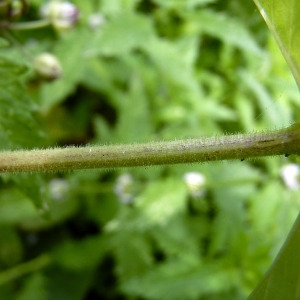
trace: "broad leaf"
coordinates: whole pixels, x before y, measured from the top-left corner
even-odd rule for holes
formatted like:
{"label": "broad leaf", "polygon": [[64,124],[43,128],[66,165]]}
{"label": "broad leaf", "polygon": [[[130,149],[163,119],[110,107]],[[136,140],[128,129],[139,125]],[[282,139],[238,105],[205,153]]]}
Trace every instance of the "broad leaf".
{"label": "broad leaf", "polygon": [[150,20],[143,16],[135,15],[131,13],[120,13],[110,20],[95,36],[89,47],[85,53],[87,57],[92,57],[100,54],[108,56],[123,55],[134,49],[144,47],[152,40],[155,38],[153,27]]}
{"label": "broad leaf", "polygon": [[300,215],[299,215],[291,231],[289,236],[272,266],[263,280],[249,297],[248,300],[263,300],[276,299],[295,300],[300,299],[300,258],[299,254],[300,236]]}
{"label": "broad leaf", "polygon": [[[172,262],[166,263],[160,266],[155,267],[145,275],[137,276],[123,283],[121,287],[124,291],[138,297],[139,296],[144,295],[148,299],[221,299],[211,297],[211,294],[221,294],[223,300],[228,294],[232,293],[239,279],[239,275],[236,269],[230,268],[214,263],[202,265],[192,260],[188,261],[177,260],[176,263]],[[242,299],[238,298],[231,297],[230,299]]]}
{"label": "broad leaf", "polygon": [[253,0],[259,9],[268,26],[276,40],[289,66],[298,85],[300,88],[300,56],[299,52],[300,42],[300,24],[299,20],[300,8],[300,2],[297,0],[286,1],[272,0]]}
{"label": "broad leaf", "polygon": [[[30,97],[26,88],[22,81],[22,75],[27,71],[27,67],[18,60],[14,60],[1,53],[0,56],[0,139],[0,150],[16,149],[23,148],[29,148],[41,146],[45,138],[45,134],[40,128],[32,114],[37,111],[37,107]],[[44,211],[46,207],[46,201],[40,187],[43,181],[39,176],[24,175],[7,175],[6,180],[11,180],[17,182],[24,194],[30,197],[36,207]],[[3,39],[1,39],[0,44],[4,44]]]}
{"label": "broad leaf", "polygon": [[[299,274],[300,268],[299,252],[300,234],[300,217],[299,215],[290,234],[277,257],[275,261],[262,281],[248,298],[250,300],[286,299],[291,300],[300,299],[300,278]],[[300,39],[300,22],[297,20],[300,12],[300,1],[293,0],[288,3],[283,1],[267,0],[254,0],[261,13],[278,44],[288,64],[299,87],[300,87],[300,57],[299,53]]]}
{"label": "broad leaf", "polygon": [[34,146],[38,146],[43,137],[43,133],[39,128],[36,122],[32,116],[33,111],[38,109],[28,95],[24,86],[19,78],[20,78],[26,69],[25,66],[11,60],[4,56],[0,55],[0,108],[1,106],[0,115],[0,150],[13,149],[21,147],[28,148]]}

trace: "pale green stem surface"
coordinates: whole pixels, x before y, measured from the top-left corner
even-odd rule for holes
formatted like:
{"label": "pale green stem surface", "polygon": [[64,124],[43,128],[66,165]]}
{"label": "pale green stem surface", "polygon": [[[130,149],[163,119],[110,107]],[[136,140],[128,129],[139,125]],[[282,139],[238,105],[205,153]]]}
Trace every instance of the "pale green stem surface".
{"label": "pale green stem surface", "polygon": [[206,137],[198,139],[192,139],[172,141],[154,142],[140,144],[73,147],[38,150],[10,151],[0,152],[0,172],[28,172],[59,171],[77,169],[106,168],[127,167],[159,165],[175,164],[182,163],[191,163],[238,159],[242,160],[250,158],[266,156],[300,154],[300,123],[297,123],[287,128],[263,133],[230,135],[217,137]]}

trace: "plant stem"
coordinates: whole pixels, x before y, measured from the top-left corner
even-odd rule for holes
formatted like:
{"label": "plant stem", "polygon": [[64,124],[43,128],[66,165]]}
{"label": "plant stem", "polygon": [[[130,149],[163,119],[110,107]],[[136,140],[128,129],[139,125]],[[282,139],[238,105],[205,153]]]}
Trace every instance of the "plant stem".
{"label": "plant stem", "polygon": [[50,256],[46,254],[44,254],[32,260],[18,265],[7,270],[0,272],[0,286],[7,283],[8,282],[27,274],[32,272],[37,271],[49,265],[51,261]]}
{"label": "plant stem", "polygon": [[38,20],[34,21],[17,23],[9,23],[6,27],[12,30],[29,30],[40,29],[48,26],[52,24],[51,23],[48,19],[41,19],[43,20]]}
{"label": "plant stem", "polygon": [[268,132],[248,134],[229,135],[225,136],[183,140],[174,141],[154,142],[139,144],[100,146],[70,147],[41,150],[8,151],[4,152],[0,152],[0,172],[26,172],[59,171],[75,169],[105,168],[126,167],[158,165],[169,164],[202,162],[238,159],[242,160],[255,157],[281,155],[300,154],[300,123],[297,123],[287,128]]}

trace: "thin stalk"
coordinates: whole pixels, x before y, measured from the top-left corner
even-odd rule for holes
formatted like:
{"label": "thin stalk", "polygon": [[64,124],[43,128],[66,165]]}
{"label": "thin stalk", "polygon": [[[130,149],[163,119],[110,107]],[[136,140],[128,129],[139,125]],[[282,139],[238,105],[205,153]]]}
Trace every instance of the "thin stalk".
{"label": "thin stalk", "polygon": [[37,271],[46,267],[51,263],[51,259],[49,255],[45,254],[42,255],[30,261],[22,263],[4,271],[0,272],[0,286],[5,284],[20,277],[29,273]]}
{"label": "thin stalk", "polygon": [[48,26],[52,24],[51,23],[48,19],[43,19],[41,20],[31,21],[27,22],[15,23],[8,23],[6,27],[12,30],[31,30],[40,29]]}
{"label": "thin stalk", "polygon": [[139,144],[100,146],[73,147],[38,150],[10,151],[0,152],[0,172],[28,172],[59,171],[77,169],[106,168],[127,167],[189,163],[206,162],[213,161],[238,159],[242,160],[250,158],[267,156],[282,155],[300,154],[300,123],[297,123],[287,128],[263,133],[230,135],[217,137],[207,137],[196,139],[178,140],[174,141],[154,142]]}

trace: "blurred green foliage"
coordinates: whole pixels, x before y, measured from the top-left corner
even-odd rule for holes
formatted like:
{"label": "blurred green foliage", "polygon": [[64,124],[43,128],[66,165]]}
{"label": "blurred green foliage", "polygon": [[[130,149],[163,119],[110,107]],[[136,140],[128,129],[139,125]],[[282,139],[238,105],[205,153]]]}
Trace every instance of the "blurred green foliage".
{"label": "blurred green foliage", "polygon": [[[71,145],[121,143],[180,138],[277,128],[288,125],[300,116],[298,91],[291,74],[252,1],[210,0],[124,0],[80,1],[73,1],[80,10],[80,22],[70,31],[60,34],[50,28],[31,31],[0,31],[10,44],[0,43],[0,144],[2,150],[22,148],[49,147]],[[2,175],[0,195],[0,299],[36,299],[244,299],[257,284],[276,255],[300,207],[299,192],[287,189],[280,177],[280,169],[290,161],[284,157],[239,162],[152,167],[103,171],[98,170],[63,173]],[[63,67],[63,78],[52,82],[42,82],[32,72],[32,62],[35,56],[46,51],[56,55]],[[184,174],[196,171],[205,177],[203,192],[195,196],[184,181]],[[43,1],[32,0],[28,14],[23,16],[22,22],[38,18],[38,10]],[[97,28],[91,27],[91,16],[96,13],[105,18],[105,23]]]}

